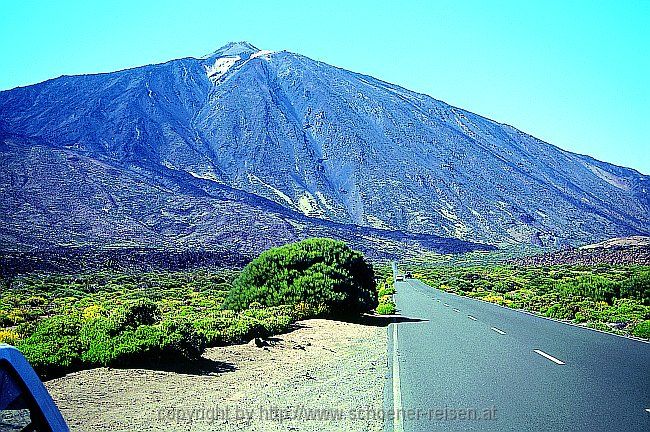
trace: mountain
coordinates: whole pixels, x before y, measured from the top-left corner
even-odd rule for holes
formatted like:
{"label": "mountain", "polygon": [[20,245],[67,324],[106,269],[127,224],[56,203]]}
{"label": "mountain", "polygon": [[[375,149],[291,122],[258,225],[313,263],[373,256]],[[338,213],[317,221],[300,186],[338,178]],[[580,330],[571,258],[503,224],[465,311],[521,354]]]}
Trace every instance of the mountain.
{"label": "mountain", "polygon": [[1,221],[0,249],[29,249],[69,244],[127,245],[141,247],[224,248],[249,252],[273,244],[312,235],[324,235],[353,240],[368,248],[388,248],[397,254],[404,246],[445,251],[476,247],[472,242],[488,243],[583,244],[614,237],[650,234],[650,176],[562,150],[515,129],[404,88],[285,51],[271,53],[241,42],[231,43],[202,58],[187,58],[105,74],[64,76],[34,85],[0,92]]}

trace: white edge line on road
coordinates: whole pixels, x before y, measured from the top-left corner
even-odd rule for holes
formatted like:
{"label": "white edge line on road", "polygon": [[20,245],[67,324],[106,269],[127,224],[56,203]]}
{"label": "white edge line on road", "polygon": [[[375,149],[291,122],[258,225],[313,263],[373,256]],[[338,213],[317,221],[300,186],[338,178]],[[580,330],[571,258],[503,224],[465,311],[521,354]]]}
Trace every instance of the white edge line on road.
{"label": "white edge line on road", "polygon": [[477,321],[477,318],[474,317],[470,315],[468,315],[468,317],[470,320]]}
{"label": "white edge line on road", "polygon": [[566,364],[562,361],[540,350],[536,349],[535,348],[534,352],[542,356],[555,363],[559,365],[564,365]]}
{"label": "white edge line on road", "polygon": [[554,322],[600,333],[606,335],[613,336],[629,340],[632,340],[647,344],[650,344],[650,340],[645,339],[629,335],[622,335],[608,332],[565,321],[543,316],[523,309],[516,309],[490,302],[477,298],[463,296],[450,292],[437,289],[425,283],[418,279],[415,279],[420,283],[431,289],[437,290],[457,297],[480,302],[520,313]]}
{"label": "white edge line on road", "polygon": [[492,330],[502,335],[503,335],[507,334],[503,331],[495,327],[491,327],[491,331]]}
{"label": "white edge line on road", "polygon": [[393,389],[393,401],[394,409],[393,432],[404,432],[402,421],[402,418],[400,414],[402,411],[401,384],[400,379],[400,374],[398,358],[398,327],[397,323],[393,323],[393,344],[392,367]]}

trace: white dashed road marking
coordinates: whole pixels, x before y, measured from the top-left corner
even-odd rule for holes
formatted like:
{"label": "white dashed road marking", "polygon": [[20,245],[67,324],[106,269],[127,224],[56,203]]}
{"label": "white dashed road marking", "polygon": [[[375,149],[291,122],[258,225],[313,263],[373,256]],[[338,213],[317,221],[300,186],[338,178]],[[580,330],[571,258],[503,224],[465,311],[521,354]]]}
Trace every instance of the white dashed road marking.
{"label": "white dashed road marking", "polygon": [[470,315],[468,315],[468,318],[471,320],[477,321],[477,318],[474,317]]}
{"label": "white dashed road marking", "polygon": [[562,361],[540,350],[536,349],[537,350],[532,350],[536,353],[559,365],[563,365],[566,364]]}
{"label": "white dashed road marking", "polygon": [[503,335],[506,334],[505,332],[495,327],[491,327],[491,331],[492,330],[498,333],[499,334]]}

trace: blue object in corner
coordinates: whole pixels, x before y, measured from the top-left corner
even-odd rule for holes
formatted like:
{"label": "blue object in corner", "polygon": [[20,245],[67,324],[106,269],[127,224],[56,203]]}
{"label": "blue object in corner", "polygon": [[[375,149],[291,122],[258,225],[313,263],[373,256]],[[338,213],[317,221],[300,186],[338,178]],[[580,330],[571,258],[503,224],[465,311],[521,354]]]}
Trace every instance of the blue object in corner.
{"label": "blue object in corner", "polygon": [[67,432],[70,431],[58,408],[45,387],[32,367],[19,350],[7,344],[0,344],[0,420],[4,429],[28,432],[44,431],[53,432]]}

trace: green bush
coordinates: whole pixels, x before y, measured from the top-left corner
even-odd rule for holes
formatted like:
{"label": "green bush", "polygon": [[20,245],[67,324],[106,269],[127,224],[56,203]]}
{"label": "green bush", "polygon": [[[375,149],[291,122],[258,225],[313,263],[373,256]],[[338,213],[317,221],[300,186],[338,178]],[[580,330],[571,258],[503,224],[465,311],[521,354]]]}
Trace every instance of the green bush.
{"label": "green bush", "polygon": [[581,312],[576,312],[574,319],[574,322],[579,323],[583,323],[587,321],[587,317]]}
{"label": "green bush", "polygon": [[289,315],[278,314],[270,308],[258,310],[248,310],[234,318],[226,318],[222,317],[210,318],[205,318],[194,321],[193,325],[196,332],[205,339],[207,346],[217,346],[234,343],[240,343],[247,342],[256,337],[267,337],[271,335],[286,332],[295,320],[293,316]]}
{"label": "green bush", "polygon": [[250,309],[242,312],[241,317],[249,317],[259,321],[264,329],[264,336],[285,332],[295,320],[291,309],[282,306],[280,307],[276,307],[261,309]]}
{"label": "green bush", "polygon": [[587,275],[581,275],[574,279],[563,282],[558,288],[567,293],[590,298],[597,301],[605,301],[609,303],[615,298],[619,297],[620,289],[620,283],[596,274],[591,274]]}
{"label": "green bush", "polygon": [[38,323],[31,334],[17,343],[17,347],[23,354],[35,369],[39,371],[45,376],[57,375],[78,368],[81,364],[82,345],[79,334],[82,323],[80,318],[75,315],[59,315],[44,319]]}
{"label": "green bush", "polygon": [[263,321],[262,323],[267,334],[267,336],[275,334],[284,333],[290,329],[295,320],[291,316],[285,315],[276,316],[270,317]]}
{"label": "green bush", "polygon": [[227,343],[226,336],[226,330],[229,326],[233,318],[225,317],[206,317],[195,320],[194,319],[193,326],[195,330],[206,342],[206,346],[219,346]]}
{"label": "green bush", "polygon": [[141,325],[151,325],[161,320],[161,314],[159,306],[154,302],[148,299],[139,299],[137,300],[128,302],[117,309],[117,311],[113,313],[113,318],[118,328],[135,328]]}
{"label": "green bush", "polygon": [[382,315],[391,315],[395,313],[396,311],[396,305],[391,301],[392,302],[385,303],[381,303],[377,306],[376,311],[377,314]]}
{"label": "green bush", "polygon": [[513,289],[510,284],[504,281],[498,281],[493,285],[492,290],[494,291],[502,294],[510,292]]}
{"label": "green bush", "polygon": [[575,315],[574,310],[565,304],[561,303],[556,303],[558,304],[554,304],[547,309],[544,314],[547,317],[558,319],[574,319]]}
{"label": "green bush", "polygon": [[602,321],[607,322],[625,322],[645,320],[650,318],[650,307],[642,305],[638,300],[628,299],[617,299],[611,306],[598,313],[596,316]]}
{"label": "green bush", "polygon": [[386,287],[384,286],[378,290],[378,295],[380,298],[384,296],[391,295],[395,294],[396,291],[394,287],[390,286],[391,287]]}
{"label": "green bush", "polygon": [[179,358],[190,360],[195,360],[200,358],[204,351],[206,344],[205,338],[204,338],[196,332],[190,322],[185,321],[165,320],[160,325],[163,335],[162,343],[158,346],[159,358],[165,360],[167,359],[172,360]]}
{"label": "green bush", "polygon": [[84,362],[93,365],[101,365],[106,366],[111,364],[115,360],[114,346],[114,338],[119,332],[119,327],[114,320],[104,317],[96,317],[85,322],[80,330],[79,337],[82,344],[83,351],[81,357]]}
{"label": "green bush", "polygon": [[370,310],[377,306],[377,299],[373,269],[364,259],[361,253],[352,250],[342,242],[329,239],[311,239],[267,250],[246,266],[240,275],[235,281],[224,302],[224,309],[243,310],[255,302],[265,306],[294,305],[302,303],[321,309],[334,316],[348,315]]}
{"label": "green bush", "polygon": [[160,362],[184,359],[194,360],[200,357],[205,346],[205,340],[189,323],[173,321],[167,321],[157,324],[143,324],[136,327],[129,326],[120,328],[119,323],[113,319],[100,317],[85,323],[80,332],[80,339],[83,345],[82,360],[90,365],[115,366]]}
{"label": "green bush", "polygon": [[[606,331],[624,334],[632,332],[637,323],[650,319],[650,266],[622,265],[603,265],[587,266],[569,265],[538,267],[522,267],[511,265],[490,265],[473,267],[421,267],[413,271],[422,279],[433,286],[450,292],[499,303],[512,307],[538,312],[546,316],[559,319],[571,319],[575,322]],[[606,325],[611,323],[624,324],[615,326]]]}
{"label": "green bush", "polygon": [[587,326],[588,327],[605,332],[611,332],[612,330],[611,328],[604,323],[600,322],[589,322],[588,321]]}
{"label": "green bush", "polygon": [[259,320],[243,317],[231,322],[229,326],[225,330],[225,341],[228,343],[244,343],[256,337],[263,337],[267,335],[263,325]]}
{"label": "green bush", "polygon": [[636,325],[631,333],[635,336],[643,338],[650,338],[650,320],[645,320]]}
{"label": "green bush", "polygon": [[376,306],[375,312],[380,315],[390,315],[396,313],[396,306],[390,295],[386,295],[379,298],[379,302],[377,308]]}
{"label": "green bush", "polygon": [[8,329],[4,329],[0,328],[0,344],[3,343],[11,345],[15,345],[18,341],[20,338],[20,336],[16,331]]}
{"label": "green bush", "polygon": [[644,271],[631,276],[630,278],[622,282],[620,290],[621,296],[636,299],[642,301],[644,305],[650,306],[650,271]]}

